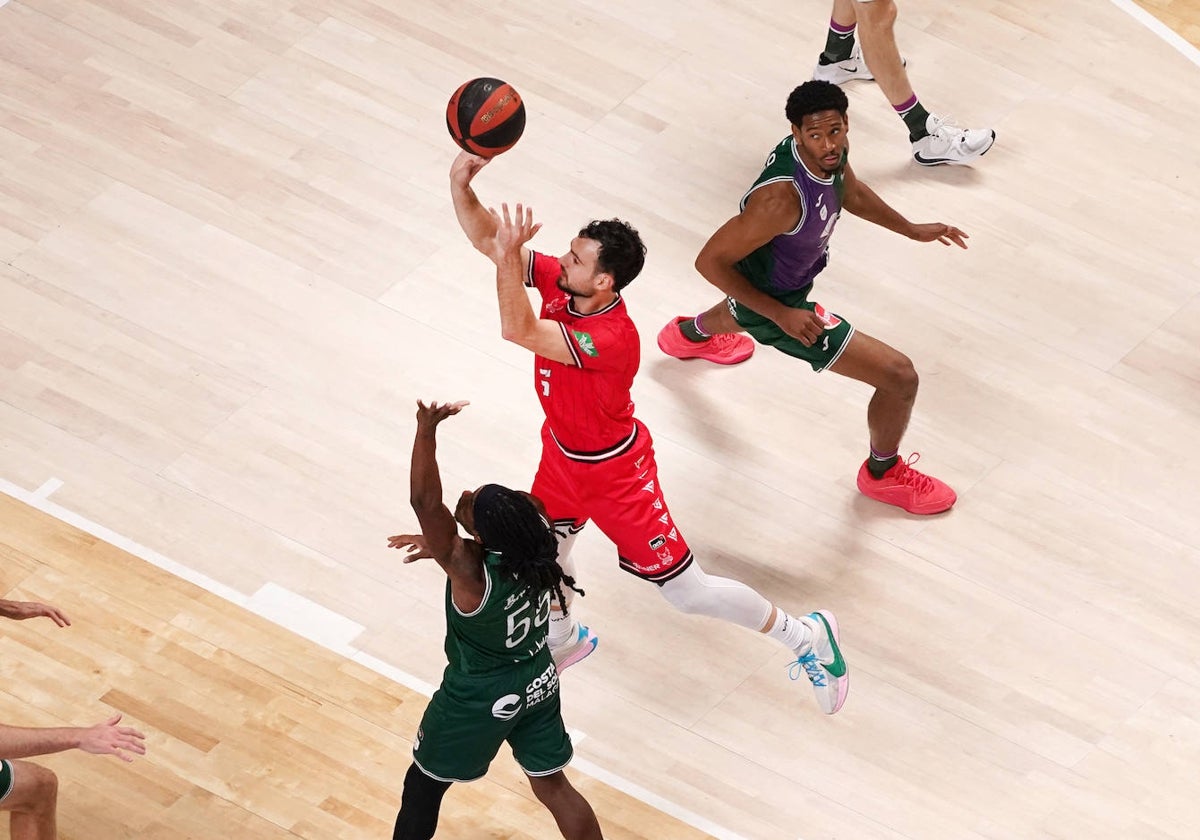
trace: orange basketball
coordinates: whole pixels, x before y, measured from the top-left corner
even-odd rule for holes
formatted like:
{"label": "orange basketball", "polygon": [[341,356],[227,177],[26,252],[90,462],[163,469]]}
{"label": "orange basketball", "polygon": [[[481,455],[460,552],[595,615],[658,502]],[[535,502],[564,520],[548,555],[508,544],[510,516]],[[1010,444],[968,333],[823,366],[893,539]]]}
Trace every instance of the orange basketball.
{"label": "orange basketball", "polygon": [[518,92],[507,83],[495,78],[483,77],[468,81],[458,88],[449,100],[446,117],[448,130],[456,143],[467,152],[485,157],[493,157],[511,148],[522,135],[526,121],[524,105]]}

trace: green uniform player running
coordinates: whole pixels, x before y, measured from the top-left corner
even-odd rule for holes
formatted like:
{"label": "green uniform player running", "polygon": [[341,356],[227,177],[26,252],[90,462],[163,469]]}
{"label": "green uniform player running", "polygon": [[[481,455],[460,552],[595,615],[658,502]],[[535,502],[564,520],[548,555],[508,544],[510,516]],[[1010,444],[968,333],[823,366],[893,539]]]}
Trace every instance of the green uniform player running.
{"label": "green uniform player running", "polygon": [[[596,840],[603,836],[593,810],[562,772],[573,751],[561,717],[558,676],[546,642],[551,601],[565,602],[562,586],[575,587],[556,562],[557,542],[540,502],[533,496],[493,484],[462,493],[453,515],[443,502],[440,475],[436,461],[436,427],[443,419],[459,412],[466,403],[418,404],[417,430],[413,448],[409,495],[423,533],[390,537],[388,546],[408,550],[404,563],[431,557],[446,571],[447,664],[442,683],[427,708],[414,741],[414,761],[405,778],[402,802],[394,830],[393,840],[427,840],[435,835],[442,797],[453,782],[471,781],[484,775],[503,742],[508,741],[537,798],[549,809],[567,840]],[[465,540],[458,535],[459,523],[474,538]]]}

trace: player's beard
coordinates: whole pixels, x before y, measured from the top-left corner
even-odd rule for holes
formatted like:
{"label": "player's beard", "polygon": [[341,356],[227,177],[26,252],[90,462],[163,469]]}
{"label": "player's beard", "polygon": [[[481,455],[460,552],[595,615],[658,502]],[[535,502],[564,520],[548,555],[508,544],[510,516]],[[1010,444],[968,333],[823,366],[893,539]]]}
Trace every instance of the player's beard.
{"label": "player's beard", "polygon": [[588,298],[592,297],[595,292],[590,290],[582,291],[572,288],[569,283],[567,275],[564,271],[560,276],[556,284],[559,289],[569,294],[573,297]]}

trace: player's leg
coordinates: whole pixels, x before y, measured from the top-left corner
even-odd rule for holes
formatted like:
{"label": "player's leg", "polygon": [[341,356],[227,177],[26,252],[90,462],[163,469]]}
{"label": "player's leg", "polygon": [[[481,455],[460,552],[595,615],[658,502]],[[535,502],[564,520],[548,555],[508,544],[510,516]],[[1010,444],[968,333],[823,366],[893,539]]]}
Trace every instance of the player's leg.
{"label": "player's leg", "polygon": [[859,470],[857,486],[866,495],[873,499],[898,506],[912,513],[931,514],[949,509],[957,499],[954,491],[943,482],[915,470],[910,465],[916,459],[900,460],[899,446],[910,419],[918,390],[919,378],[909,358],[888,345],[859,331],[849,339],[840,355],[828,368],[834,372],[871,385],[875,390],[868,406],[868,426],[870,438],[870,455]]}
{"label": "player's leg", "polygon": [[694,560],[675,577],[660,584],[660,591],[671,605],[686,613],[706,616],[730,622],[767,635],[787,647],[797,659],[792,663],[791,678],[797,680],[802,672],[812,684],[820,707],[825,714],[833,714],[840,710],[848,694],[849,675],[839,644],[838,626],[832,612],[821,610],[798,617],[789,614],[740,581],[706,574]]}
{"label": "player's leg", "polygon": [[526,696],[526,705],[517,718],[507,739],[512,748],[514,757],[525,772],[535,795],[551,812],[563,836],[569,840],[599,840],[602,836],[598,821],[589,803],[570,783],[563,771],[573,756],[573,749],[561,716],[561,700],[557,675],[552,672],[552,680]]}
{"label": "player's leg", "polygon": [[442,798],[450,786],[450,782],[434,779],[427,775],[414,763],[410,767],[405,778],[401,807],[394,827],[393,840],[429,840],[435,836]]}
{"label": "player's leg", "polygon": [[857,17],[854,3],[850,0],[834,0],[825,47],[812,74],[814,79],[840,84],[855,80],[871,80],[873,76],[862,56],[861,47],[856,38]]}
{"label": "player's leg", "polygon": [[552,814],[563,836],[569,840],[600,840],[602,835],[599,823],[590,804],[571,784],[564,772],[558,771],[546,776],[529,776],[530,785],[536,797]]}
{"label": "player's leg", "polygon": [[596,525],[616,544],[622,568],[638,577],[657,584],[668,603],[683,612],[720,619],[767,635],[784,645],[794,656],[814,685],[822,710],[831,715],[841,707],[848,689],[848,674],[837,646],[836,621],[830,626],[815,613],[797,620],[741,581],[704,573],[671,516],[657,476],[657,468],[648,430],[632,453],[597,467],[594,483],[605,491],[589,501],[589,510]]}
{"label": "player's leg", "polygon": [[394,838],[426,840],[434,834],[443,795],[452,783],[473,781],[484,775],[509,733],[512,724],[495,716],[497,697],[507,701],[512,691],[512,677],[506,673],[493,680],[457,680],[449,673],[426,707],[413,742],[413,763],[406,775],[401,806],[394,829]]}
{"label": "player's leg", "polygon": [[58,783],[57,776],[50,770],[39,765],[19,760],[5,760],[0,763],[0,795],[0,810],[10,811],[10,837],[14,840],[53,840],[57,837],[56,828],[56,818]]}
{"label": "player's leg", "polygon": [[852,0],[857,21],[857,38],[865,61],[880,88],[907,126],[915,160],[922,165],[965,164],[976,160],[989,150],[995,139],[995,132],[990,129],[963,129],[945,117],[928,112],[914,92],[896,42],[894,28],[898,10],[894,0]]}
{"label": "player's leg", "polygon": [[700,358],[720,364],[736,364],[749,358],[754,353],[754,342],[749,338],[739,334],[743,329],[730,314],[725,300],[694,317],[677,316],[660,330],[657,339],[658,346],[665,354],[681,359]]}
{"label": "player's leg", "polygon": [[[544,426],[542,433],[543,441],[542,457],[530,493],[541,501],[554,528],[558,544],[558,562],[564,573],[578,581],[572,548],[588,519],[579,512],[584,508],[578,499],[569,465]],[[565,603],[552,602],[549,625],[548,642],[556,664],[561,671],[587,657],[597,646],[598,638],[588,627],[580,622],[574,607],[576,593],[565,585],[562,589]]]}

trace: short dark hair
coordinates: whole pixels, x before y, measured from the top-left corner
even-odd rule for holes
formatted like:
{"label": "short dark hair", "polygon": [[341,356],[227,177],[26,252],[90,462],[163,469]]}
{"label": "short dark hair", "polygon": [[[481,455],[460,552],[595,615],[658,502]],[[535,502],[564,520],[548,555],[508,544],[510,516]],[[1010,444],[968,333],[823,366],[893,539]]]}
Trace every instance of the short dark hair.
{"label": "short dark hair", "polygon": [[804,117],[819,112],[833,110],[845,117],[848,109],[848,99],[840,86],[821,80],[810,80],[796,87],[789,96],[786,105],[785,113],[788,119],[793,125],[800,126]]}
{"label": "short dark hair", "polygon": [[578,237],[594,240],[599,243],[597,266],[600,271],[613,275],[615,290],[620,291],[637,277],[644,265],[646,248],[637,230],[627,222],[615,218],[607,220],[594,220],[579,231]]}

